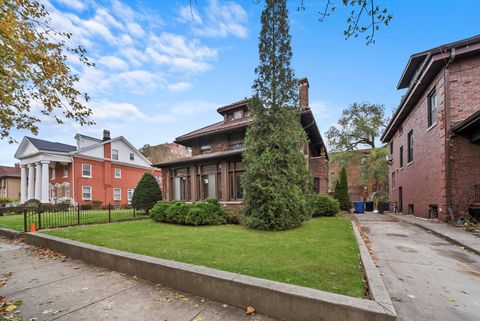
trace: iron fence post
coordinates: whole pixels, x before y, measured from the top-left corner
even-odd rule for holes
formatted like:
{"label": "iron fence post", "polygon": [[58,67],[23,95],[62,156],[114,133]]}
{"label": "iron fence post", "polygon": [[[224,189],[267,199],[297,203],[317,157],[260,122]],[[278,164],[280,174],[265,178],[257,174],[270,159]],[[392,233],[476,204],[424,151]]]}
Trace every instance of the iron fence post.
{"label": "iron fence post", "polygon": [[28,225],[27,222],[27,210],[24,206],[24,232],[27,232]]}
{"label": "iron fence post", "polygon": [[39,204],[37,208],[38,210],[38,229],[39,231],[42,227],[41,220],[41,204]]}
{"label": "iron fence post", "polygon": [[77,225],[80,225],[80,204],[77,204]]}
{"label": "iron fence post", "polygon": [[108,220],[109,218],[109,223],[111,223],[111,205],[109,202],[108,209],[108,216],[109,214]]}

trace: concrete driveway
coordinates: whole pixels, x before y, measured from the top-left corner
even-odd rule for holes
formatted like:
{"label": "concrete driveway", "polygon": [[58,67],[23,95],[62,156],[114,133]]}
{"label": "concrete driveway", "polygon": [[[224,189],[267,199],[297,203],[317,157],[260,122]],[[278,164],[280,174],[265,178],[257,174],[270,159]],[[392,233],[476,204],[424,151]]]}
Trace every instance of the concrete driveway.
{"label": "concrete driveway", "polygon": [[371,242],[372,255],[378,267],[385,285],[391,297],[398,315],[398,320],[411,321],[415,320],[444,321],[480,321],[480,257],[458,246],[452,244],[420,228],[408,223],[394,221],[386,215],[372,214],[356,215],[363,232],[368,236]]}
{"label": "concrete driveway", "polygon": [[183,321],[275,321],[275,320],[258,314],[244,315],[246,310],[183,293],[130,276],[53,254],[54,252],[42,252],[34,247],[0,238],[0,296],[4,296],[6,301],[13,302],[19,300],[23,301],[14,312],[18,311],[24,320],[100,321],[105,320],[125,321],[140,320]]}

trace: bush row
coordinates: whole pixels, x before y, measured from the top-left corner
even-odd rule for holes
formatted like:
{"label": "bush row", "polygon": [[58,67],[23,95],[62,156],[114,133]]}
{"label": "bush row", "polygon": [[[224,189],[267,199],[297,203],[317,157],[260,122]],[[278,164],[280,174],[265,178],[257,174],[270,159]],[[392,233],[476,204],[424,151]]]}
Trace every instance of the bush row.
{"label": "bush row", "polygon": [[312,217],[327,216],[333,216],[340,211],[340,205],[337,200],[327,196],[323,196],[319,194],[313,193],[308,198],[308,206],[311,212]]}
{"label": "bush row", "polygon": [[184,225],[216,225],[225,224],[227,216],[225,211],[220,206],[217,200],[213,199],[209,199],[197,202],[189,203],[178,201],[158,201],[150,211],[151,217],[157,221],[162,222]]}

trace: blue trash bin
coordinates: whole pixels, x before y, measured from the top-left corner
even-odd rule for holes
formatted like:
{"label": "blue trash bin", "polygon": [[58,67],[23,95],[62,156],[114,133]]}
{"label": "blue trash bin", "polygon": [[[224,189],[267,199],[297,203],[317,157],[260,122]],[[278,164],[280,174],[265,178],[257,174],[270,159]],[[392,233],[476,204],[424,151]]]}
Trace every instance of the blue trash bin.
{"label": "blue trash bin", "polygon": [[363,201],[356,201],[358,202],[354,202],[354,212],[360,214],[364,214],[365,209],[365,205]]}

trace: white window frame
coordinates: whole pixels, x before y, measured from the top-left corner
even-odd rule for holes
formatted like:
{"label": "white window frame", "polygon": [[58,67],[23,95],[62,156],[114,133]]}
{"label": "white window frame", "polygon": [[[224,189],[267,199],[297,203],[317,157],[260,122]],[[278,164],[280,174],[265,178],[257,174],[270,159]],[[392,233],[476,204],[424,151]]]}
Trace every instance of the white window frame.
{"label": "white window frame", "polygon": [[66,198],[70,198],[70,185],[65,185],[64,188],[65,191],[64,192],[65,195],[63,196]]}
{"label": "white window frame", "polygon": [[114,177],[117,178],[121,178],[122,176],[121,172],[121,168],[114,168]]}
{"label": "white window frame", "polygon": [[[90,186],[82,186],[82,200],[92,200],[92,187]],[[87,187],[89,189],[89,193],[90,195],[87,199],[85,196],[85,191],[84,191]]]}
{"label": "white window frame", "polygon": [[114,160],[119,160],[119,150],[116,149],[112,149],[111,154],[111,159]]}
{"label": "white window frame", "polygon": [[[82,177],[91,178],[92,176],[92,165],[90,164],[82,163]],[[87,175],[85,174],[85,170],[86,166],[88,167],[89,175]]]}
{"label": "white window frame", "polygon": [[50,180],[55,180],[56,176],[55,178],[56,174],[56,168],[54,167],[55,168],[50,168]]}
{"label": "white window frame", "polygon": [[135,189],[128,189],[127,192],[127,199],[129,203],[131,203]]}
{"label": "white window frame", "polygon": [[67,178],[68,176],[68,165],[64,165],[63,168],[63,178]]}
{"label": "white window frame", "polygon": [[[113,200],[116,201],[121,201],[121,188],[113,188]],[[118,191],[118,199],[116,196],[116,191]]]}

